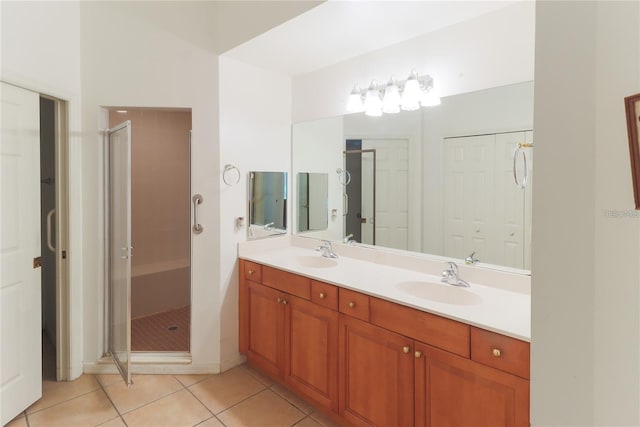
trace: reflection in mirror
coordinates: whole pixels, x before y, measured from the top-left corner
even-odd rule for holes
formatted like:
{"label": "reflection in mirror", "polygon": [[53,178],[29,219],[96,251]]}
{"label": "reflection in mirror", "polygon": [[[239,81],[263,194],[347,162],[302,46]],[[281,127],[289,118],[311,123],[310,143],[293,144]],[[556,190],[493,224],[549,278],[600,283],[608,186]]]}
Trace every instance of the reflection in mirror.
{"label": "reflection in mirror", "polygon": [[[473,252],[481,265],[494,265],[523,270],[530,270],[532,146],[533,138],[533,81],[442,98],[441,106],[379,117],[356,114],[295,124],[293,128],[293,171],[305,170],[298,166],[314,160],[314,170],[329,173],[329,210],[337,210],[322,238],[338,241],[351,234],[353,240],[367,244],[430,254],[463,260]],[[337,167],[345,169],[351,174],[351,184],[342,186],[335,171]]]}
{"label": "reflection in mirror", "polygon": [[264,237],[270,235],[286,233],[287,225],[287,219],[286,215],[287,207],[287,172],[254,172],[249,172],[249,218],[250,224],[248,234],[248,238],[255,238]]}
{"label": "reflection in mirror", "polygon": [[326,230],[328,226],[328,174],[324,173],[319,173],[299,172],[297,175],[297,206],[298,223],[297,232]]}

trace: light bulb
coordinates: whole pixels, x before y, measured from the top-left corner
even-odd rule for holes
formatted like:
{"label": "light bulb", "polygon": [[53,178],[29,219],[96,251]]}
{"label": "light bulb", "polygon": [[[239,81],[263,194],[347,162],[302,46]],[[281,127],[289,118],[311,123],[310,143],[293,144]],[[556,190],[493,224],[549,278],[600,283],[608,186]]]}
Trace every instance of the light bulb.
{"label": "light bulb", "polygon": [[418,81],[417,74],[413,71],[405,83],[401,99],[401,106],[402,110],[410,111],[418,109],[420,106],[419,102],[421,94],[420,85]]}
{"label": "light bulb", "polygon": [[385,113],[395,114],[400,112],[400,105],[401,99],[398,87],[396,83],[392,80],[390,80],[385,89],[384,95],[382,103],[382,111]]}
{"label": "light bulb", "polygon": [[372,82],[367,91],[364,103],[365,115],[370,116],[376,117],[382,115],[382,101],[380,97],[379,91],[376,84]]}
{"label": "light bulb", "polygon": [[355,85],[349,97],[346,109],[350,113],[360,112],[364,111],[364,107],[359,88]]}

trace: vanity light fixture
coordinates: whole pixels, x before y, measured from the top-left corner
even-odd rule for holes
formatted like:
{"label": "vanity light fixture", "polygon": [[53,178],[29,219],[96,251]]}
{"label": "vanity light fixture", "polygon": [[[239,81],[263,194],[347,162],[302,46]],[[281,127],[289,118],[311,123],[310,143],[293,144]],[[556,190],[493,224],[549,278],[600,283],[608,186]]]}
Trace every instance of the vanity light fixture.
{"label": "vanity light fixture", "polygon": [[385,86],[378,85],[374,79],[366,90],[362,90],[356,85],[351,92],[347,105],[347,112],[351,113],[364,111],[367,116],[380,116],[384,113],[389,114],[399,113],[401,109],[407,111],[416,110],[421,107],[428,107],[440,105],[440,99],[434,88],[434,79],[428,75],[421,76],[413,69],[408,78],[404,81],[397,82],[392,77]]}

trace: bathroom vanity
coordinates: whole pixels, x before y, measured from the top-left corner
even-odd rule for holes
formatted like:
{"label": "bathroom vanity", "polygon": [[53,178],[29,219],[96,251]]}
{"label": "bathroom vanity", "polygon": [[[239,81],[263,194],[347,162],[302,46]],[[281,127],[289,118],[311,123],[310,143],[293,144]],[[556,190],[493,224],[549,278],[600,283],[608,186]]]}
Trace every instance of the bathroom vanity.
{"label": "bathroom vanity", "polygon": [[357,426],[529,426],[529,296],[525,289],[510,288],[505,282],[494,287],[474,283],[473,268],[461,269],[461,276],[470,275],[471,288],[463,289],[440,283],[434,270],[445,265],[440,261],[419,259],[337,244],[338,259],[323,258],[309,246],[319,241],[288,237],[277,242],[249,242],[240,245],[240,351],[246,355],[248,363],[289,388],[341,423]]}

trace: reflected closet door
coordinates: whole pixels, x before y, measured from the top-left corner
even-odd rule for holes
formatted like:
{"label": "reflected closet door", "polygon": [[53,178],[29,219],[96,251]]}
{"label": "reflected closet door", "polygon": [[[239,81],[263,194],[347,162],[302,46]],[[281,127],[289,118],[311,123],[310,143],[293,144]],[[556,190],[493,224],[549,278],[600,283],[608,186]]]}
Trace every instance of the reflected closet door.
{"label": "reflected closet door", "polygon": [[131,354],[131,260],[132,253],[131,238],[131,121],[127,121],[109,130],[108,135],[109,165],[108,171],[109,177],[109,206],[108,210],[109,242],[109,305],[108,309],[109,317],[109,347],[108,351],[127,384],[131,384],[130,364]]}

